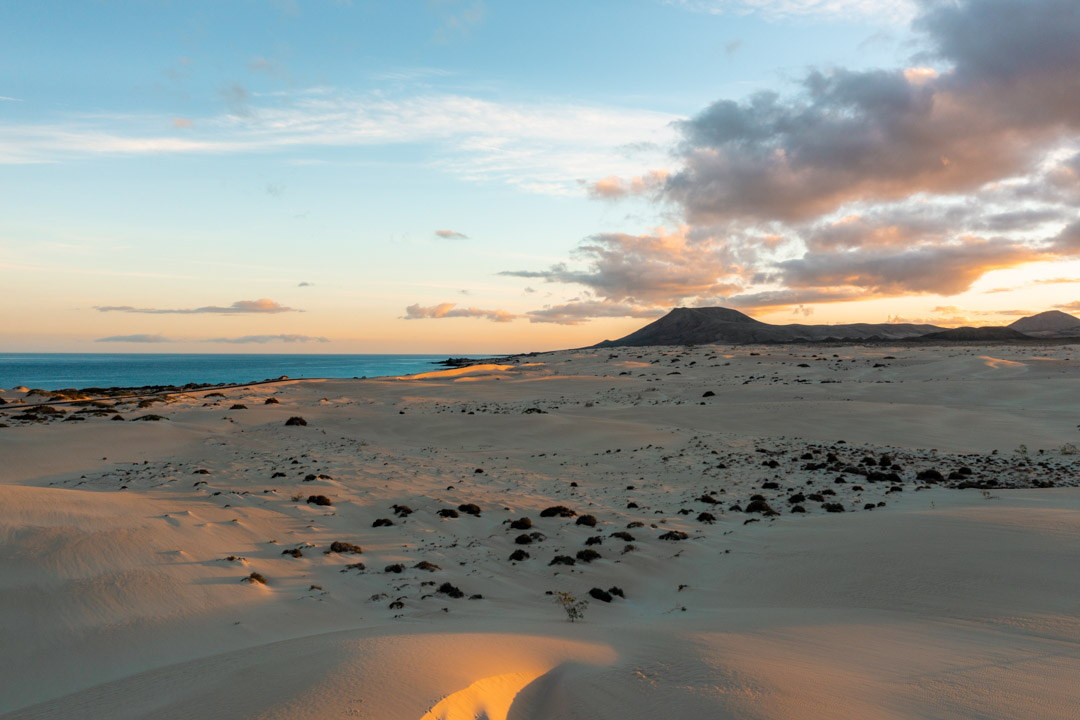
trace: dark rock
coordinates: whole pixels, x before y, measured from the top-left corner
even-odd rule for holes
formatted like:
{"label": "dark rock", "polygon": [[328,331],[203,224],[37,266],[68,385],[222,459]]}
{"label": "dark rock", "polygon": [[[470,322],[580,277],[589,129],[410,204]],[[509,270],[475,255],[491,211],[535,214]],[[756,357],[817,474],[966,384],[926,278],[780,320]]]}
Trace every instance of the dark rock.
{"label": "dark rock", "polygon": [[541,511],[540,516],[545,518],[550,517],[558,517],[567,518],[576,516],[577,513],[565,506],[560,505],[549,507]]}
{"label": "dark rock", "polygon": [[610,593],[599,588],[594,587],[589,592],[590,597],[609,604],[612,600],[612,596]]}

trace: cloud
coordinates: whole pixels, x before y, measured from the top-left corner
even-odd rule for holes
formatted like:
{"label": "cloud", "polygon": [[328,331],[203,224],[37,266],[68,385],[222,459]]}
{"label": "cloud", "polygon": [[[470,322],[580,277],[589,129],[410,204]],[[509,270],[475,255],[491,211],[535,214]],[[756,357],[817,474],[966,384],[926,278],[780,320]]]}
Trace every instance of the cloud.
{"label": "cloud", "polygon": [[411,305],[406,308],[406,315],[402,318],[407,320],[457,318],[463,317],[484,318],[496,322],[509,322],[514,320],[517,316],[504,310],[486,310],[473,307],[465,308],[458,308],[456,303],[445,302],[434,306],[424,307],[418,304]]}
{"label": "cloud", "polygon": [[[0,164],[62,161],[95,156],[265,154],[341,148],[403,145],[415,146],[435,168],[472,181],[494,180],[531,193],[578,196],[584,192],[580,179],[613,173],[630,177],[667,158],[664,149],[675,137],[671,124],[676,115],[630,108],[567,103],[562,101],[496,102],[468,95],[426,89],[422,94],[384,91],[356,94],[323,87],[307,88],[255,96],[238,84],[220,91],[229,113],[190,119],[200,128],[198,138],[160,129],[172,119],[153,115],[106,118],[96,115],[76,116],[62,123],[21,125],[0,121]],[[642,148],[630,155],[624,149],[632,143]]]}
{"label": "cloud", "polygon": [[247,89],[238,83],[234,83],[218,90],[218,95],[225,103],[230,113],[235,116],[242,118],[253,118],[255,114],[250,105],[251,95]]}
{"label": "cloud", "polygon": [[601,199],[619,199],[629,196],[657,196],[662,189],[669,173],[664,170],[652,170],[643,175],[625,179],[612,175],[587,185],[587,192],[590,197]]}
{"label": "cloud", "polygon": [[330,342],[329,338],[294,334],[277,334],[275,335],[253,335],[231,338],[214,338],[203,340],[200,342],[215,343],[244,344],[252,343],[257,344],[264,344],[272,342],[299,343],[306,343],[310,342],[325,343]]}
{"label": "cloud", "polygon": [[448,239],[469,239],[469,236],[465,234],[451,230],[436,230],[434,234],[439,238]]}
{"label": "cloud", "polygon": [[303,281],[298,284],[298,287],[310,287],[314,286],[314,283]]}
{"label": "cloud", "polygon": [[119,312],[147,314],[273,314],[287,312],[303,312],[300,310],[284,306],[274,301],[265,298],[257,300],[246,300],[238,301],[227,307],[213,306],[206,306],[197,308],[181,309],[138,308],[131,306],[96,306],[95,309],[101,312]]}
{"label": "cloud", "polygon": [[136,343],[166,343],[175,341],[161,335],[155,334],[133,334],[131,335],[124,335],[112,336],[96,339],[95,342],[113,342]]}
{"label": "cloud", "polygon": [[194,123],[192,120],[179,117],[172,117],[172,126],[177,129],[187,129],[193,127]]}
{"label": "cloud", "polygon": [[742,15],[759,14],[774,20],[803,16],[822,16],[849,19],[854,15],[869,19],[901,21],[911,17],[917,4],[912,0],[665,0],[668,4],[701,13]]}
{"label": "cloud", "polygon": [[1023,244],[1002,240],[986,240],[978,238],[966,238],[960,243],[903,250],[865,249],[857,253],[843,252],[816,253],[776,264],[782,283],[790,288],[813,287],[849,287],[861,289],[869,295],[884,296],[910,294],[928,294],[951,295],[968,290],[977,279],[989,271],[1047,259],[1054,256]]}
{"label": "cloud", "polygon": [[735,55],[742,47],[743,43],[742,39],[734,39],[724,44],[724,52],[726,56],[731,57]]}
{"label": "cloud", "polygon": [[443,0],[442,4],[450,9],[442,17],[441,25],[434,31],[432,38],[436,44],[446,44],[454,40],[468,38],[474,28],[482,23],[486,15],[486,6],[482,0],[473,0],[467,3],[459,3],[455,0]]}
{"label": "cloud", "polygon": [[581,301],[546,307],[540,310],[530,311],[526,315],[532,323],[553,323],[567,325],[576,325],[593,318],[612,317],[627,317],[655,319],[665,314],[666,310],[655,307],[638,306],[630,303],[620,303],[603,300],[599,301]]}
{"label": "cloud", "polygon": [[618,303],[627,302],[652,305],[674,305],[687,297],[724,294],[740,288],[736,255],[727,243],[689,237],[685,229],[670,233],[661,228],[650,234],[634,235],[611,233],[592,236],[579,244],[575,256],[586,262],[586,268],[581,270],[570,269],[566,264],[557,264],[543,271],[502,271],[499,275],[544,280],[548,282],[577,284],[588,288],[601,298]]}
{"label": "cloud", "polygon": [[[653,232],[640,235],[603,233],[584,239],[568,261],[544,268],[507,271],[503,275],[583,287],[601,300],[653,306],[723,304],[744,308],[789,306],[913,295],[951,295],[966,291],[988,271],[1080,256],[1080,5],[1074,0],[930,0],[905,5],[918,12],[913,25],[916,52],[904,66],[882,69],[812,68],[784,89],[760,92],[741,100],[719,99],[691,118],[675,122],[679,136],[665,176],[609,174],[587,186],[589,196],[606,201],[641,195],[683,225],[661,241]],[[881,2],[795,0],[680,3],[706,12],[765,12],[772,15],[887,9]]]}
{"label": "cloud", "polygon": [[22,99],[6,96],[0,96],[0,101],[13,102],[23,102]]}
{"label": "cloud", "polygon": [[275,197],[279,197],[283,195],[285,191],[285,186],[277,183],[266,183],[265,190],[267,194]]}
{"label": "cloud", "polygon": [[1080,301],[1075,301],[1073,302],[1053,305],[1053,308],[1070,312],[1080,311]]}

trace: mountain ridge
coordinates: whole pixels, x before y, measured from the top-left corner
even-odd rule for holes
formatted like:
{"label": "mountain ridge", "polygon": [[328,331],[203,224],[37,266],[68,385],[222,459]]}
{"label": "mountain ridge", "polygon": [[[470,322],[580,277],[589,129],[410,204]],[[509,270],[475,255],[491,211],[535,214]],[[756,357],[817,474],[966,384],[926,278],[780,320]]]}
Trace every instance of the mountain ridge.
{"label": "mountain ridge", "polygon": [[1008,326],[994,326],[979,328],[946,328],[930,324],[898,323],[857,323],[830,325],[795,324],[775,325],[757,320],[737,310],[721,307],[688,308],[676,307],[664,316],[621,338],[603,341],[592,346],[598,348],[668,345],[772,343],[825,341],[918,340],[1015,340],[1046,337],[1080,337],[1080,318],[1058,311],[1049,311],[1019,319]]}

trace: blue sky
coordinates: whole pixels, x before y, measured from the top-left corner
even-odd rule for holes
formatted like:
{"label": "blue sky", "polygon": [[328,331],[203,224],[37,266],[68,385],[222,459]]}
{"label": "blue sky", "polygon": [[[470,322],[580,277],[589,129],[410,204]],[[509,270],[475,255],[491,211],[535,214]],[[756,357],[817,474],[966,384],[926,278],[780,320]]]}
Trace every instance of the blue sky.
{"label": "blue sky", "polygon": [[[1080,273],[1064,238],[1070,198],[1002,196],[1002,184],[1040,181],[1071,168],[1074,119],[1065,107],[1065,141],[1044,143],[1027,120],[993,123],[988,138],[1011,122],[1033,137],[1009,167],[989,168],[969,157],[939,117],[921,118],[932,131],[925,144],[948,143],[948,179],[903,171],[904,161],[874,150],[895,172],[836,170],[846,155],[857,169],[859,146],[844,149],[835,130],[850,115],[880,135],[893,127],[874,103],[887,92],[934,93],[936,104],[981,102],[961,80],[976,61],[955,45],[950,22],[1001,29],[1010,10],[963,1],[956,17],[900,0],[732,0],[538,3],[453,0],[363,2],[238,0],[231,2],[41,2],[0,4],[0,275],[0,343],[14,351],[519,351],[580,345],[627,333],[676,304],[731,304],[770,321],[926,319],[1006,323],[1010,312],[1069,304],[1067,281]],[[794,158],[819,173],[799,182],[824,189],[812,198],[779,183],[775,158]],[[985,221],[950,209],[977,203],[999,215],[1024,211],[1029,224],[991,235]],[[887,243],[882,238],[912,232],[913,207],[953,225]],[[907,269],[920,260],[948,264],[954,277],[924,282],[931,273]],[[822,263],[837,262],[835,237],[854,228],[861,240],[842,240],[844,273],[822,272]],[[1045,58],[1050,71],[1076,69],[1069,53]],[[1054,0],[1027,6],[1053,17]],[[755,183],[762,183],[757,198],[738,194]],[[773,207],[765,198],[783,195],[791,204]],[[241,312],[214,312],[259,299]],[[827,145],[827,162],[811,158]],[[831,122],[830,136],[811,134]]]}

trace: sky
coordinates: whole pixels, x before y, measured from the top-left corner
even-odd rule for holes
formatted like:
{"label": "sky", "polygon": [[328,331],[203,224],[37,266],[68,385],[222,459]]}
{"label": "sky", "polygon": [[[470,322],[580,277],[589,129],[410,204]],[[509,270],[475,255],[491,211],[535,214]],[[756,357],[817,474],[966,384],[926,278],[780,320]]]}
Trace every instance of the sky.
{"label": "sky", "polygon": [[1049,308],[1080,313],[1080,3],[1071,0],[284,0],[40,0],[0,3],[0,352],[510,353],[578,347],[627,334],[677,306],[727,306],[772,323],[929,322],[945,326],[1003,324]]}

